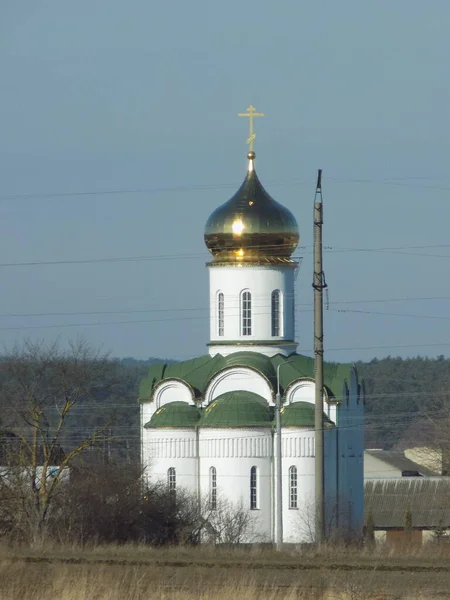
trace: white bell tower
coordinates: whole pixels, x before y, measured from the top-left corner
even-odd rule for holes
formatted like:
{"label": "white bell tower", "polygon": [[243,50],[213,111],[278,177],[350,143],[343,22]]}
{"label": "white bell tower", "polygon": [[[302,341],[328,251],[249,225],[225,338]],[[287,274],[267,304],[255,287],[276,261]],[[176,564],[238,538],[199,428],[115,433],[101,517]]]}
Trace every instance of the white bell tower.
{"label": "white bell tower", "polygon": [[264,189],[256,174],[255,165],[253,116],[264,116],[251,106],[241,115],[250,117],[250,150],[247,155],[248,166],[245,180],[235,195],[211,214],[205,228],[205,243],[212,255],[212,260],[208,264],[210,284],[210,332],[209,353],[226,355],[245,350],[257,352],[270,356],[280,353],[288,355],[296,351],[295,332],[295,274],[298,263],[291,258],[299,242],[298,227],[295,218],[290,211],[275,201]]}

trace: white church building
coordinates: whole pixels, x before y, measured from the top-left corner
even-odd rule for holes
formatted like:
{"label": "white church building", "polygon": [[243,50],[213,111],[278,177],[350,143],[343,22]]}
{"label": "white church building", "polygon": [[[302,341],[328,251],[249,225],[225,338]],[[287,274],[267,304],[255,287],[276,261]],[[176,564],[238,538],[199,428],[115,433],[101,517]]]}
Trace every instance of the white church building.
{"label": "white church building", "polygon": [[[211,511],[223,500],[248,512],[255,526],[244,541],[274,541],[276,537],[276,487],[281,479],[282,491],[283,539],[288,544],[314,541],[315,440],[314,421],[314,359],[296,353],[295,328],[295,277],[298,264],[292,256],[299,242],[298,226],[293,214],[274,200],[264,189],[255,172],[255,154],[250,150],[245,180],[235,195],[212,213],[205,226],[205,242],[212,258],[207,265],[210,285],[210,338],[207,355],[183,362],[152,365],[140,388],[142,462],[151,481],[162,481],[171,491],[186,490],[207,501]],[[362,534],[364,516],[363,433],[364,394],[355,367],[348,364],[324,363],[324,424],[326,526],[328,533],[348,537]],[[278,386],[281,392],[282,473],[276,473],[275,397]]]}

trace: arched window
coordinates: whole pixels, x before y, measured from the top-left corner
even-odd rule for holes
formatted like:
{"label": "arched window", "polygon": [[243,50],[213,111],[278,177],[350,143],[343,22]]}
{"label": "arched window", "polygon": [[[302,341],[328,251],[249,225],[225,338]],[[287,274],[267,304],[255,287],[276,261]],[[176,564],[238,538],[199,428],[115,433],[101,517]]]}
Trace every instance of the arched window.
{"label": "arched window", "polygon": [[271,326],[272,336],[278,337],[282,335],[281,318],[281,295],[280,290],[274,290],[271,295]]}
{"label": "arched window", "polygon": [[298,509],[298,480],[297,467],[291,466],[289,469],[289,509]]}
{"label": "arched window", "polygon": [[176,489],[176,472],[174,467],[172,467],[168,469],[167,474],[167,481],[169,492],[171,495],[175,495]]}
{"label": "arched window", "polygon": [[215,467],[210,467],[209,476],[209,494],[210,510],[216,510],[217,506],[217,472]]}
{"label": "arched window", "polygon": [[244,291],[241,296],[241,332],[243,336],[250,336],[252,333],[252,326],[251,303],[251,293],[248,291]]}
{"label": "arched window", "polygon": [[250,510],[254,510],[258,509],[258,490],[257,471],[257,467],[253,466],[250,472]]}
{"label": "arched window", "polygon": [[224,295],[221,291],[217,295],[217,330],[218,336],[224,336]]}

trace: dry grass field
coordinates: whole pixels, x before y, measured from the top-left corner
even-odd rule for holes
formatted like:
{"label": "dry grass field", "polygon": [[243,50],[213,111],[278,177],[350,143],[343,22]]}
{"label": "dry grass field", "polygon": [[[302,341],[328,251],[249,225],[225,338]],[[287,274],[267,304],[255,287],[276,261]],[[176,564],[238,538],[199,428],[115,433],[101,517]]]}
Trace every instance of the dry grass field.
{"label": "dry grass field", "polygon": [[158,549],[141,546],[99,546],[86,548],[48,545],[43,547],[0,547],[0,600],[145,600],[161,599],[168,600],[291,600],[295,599],[328,600],[407,600],[430,600],[440,598],[450,598],[450,553],[447,547],[431,546],[415,552],[399,551],[394,553],[382,547],[374,551],[331,547],[275,553],[272,549],[201,547],[178,547]]}

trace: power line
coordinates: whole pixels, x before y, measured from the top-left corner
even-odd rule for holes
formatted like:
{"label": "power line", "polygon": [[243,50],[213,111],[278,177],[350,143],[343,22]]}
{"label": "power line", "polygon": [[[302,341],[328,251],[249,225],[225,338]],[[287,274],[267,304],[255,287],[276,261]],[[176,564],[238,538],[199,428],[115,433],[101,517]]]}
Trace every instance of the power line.
{"label": "power line", "polygon": [[403,313],[394,313],[379,311],[372,311],[352,309],[336,309],[330,308],[330,311],[334,312],[343,313],[362,314],[371,315],[388,316],[405,317],[419,319],[450,320],[450,317],[445,316],[427,315],[422,315]]}
{"label": "power line", "polygon": [[[242,181],[234,182],[207,184],[188,184],[176,186],[160,186],[152,188],[119,188],[99,190],[65,191],[55,192],[33,192],[17,194],[8,194],[0,195],[0,201],[61,198],[100,196],[107,196],[125,194],[137,195],[189,191],[209,191],[215,189],[234,189],[240,185]],[[450,186],[425,185],[416,182],[413,180],[434,181],[447,180],[442,178],[424,177],[413,177],[378,179],[359,179],[327,177],[327,181],[332,184],[371,184],[393,186],[409,187],[442,191],[450,191]],[[309,178],[294,178],[292,179],[284,179],[283,182],[275,181],[266,182],[267,187],[290,187],[300,185],[311,185],[314,181]]]}
{"label": "power line", "polygon": [[[180,312],[187,312],[210,311],[210,306],[204,306],[200,307],[190,307],[168,308],[159,309],[155,308],[131,309],[104,310],[90,311],[45,312],[31,313],[6,313],[0,314],[0,318],[46,317],[55,316],[88,316],[122,314],[157,313]],[[357,304],[387,303],[396,302],[419,301],[449,300],[450,296],[432,296],[422,297],[410,297],[392,298],[370,299],[333,301],[330,306],[338,305]],[[335,312],[367,312],[367,314],[392,314],[390,313],[377,313],[373,311],[355,311],[340,309],[335,309],[329,308]],[[312,302],[306,303],[296,303],[296,310],[302,306],[312,308]],[[413,315],[419,318],[429,318],[425,315]],[[284,298],[290,298],[295,295],[287,294]],[[397,316],[414,316],[401,314]],[[253,297],[257,300],[259,297]]]}
{"label": "power line", "polygon": [[[149,255],[113,257],[59,260],[14,262],[0,263],[0,268],[39,266],[47,266],[107,263],[175,260],[210,259],[210,256],[206,251],[201,253],[194,253],[184,252],[175,254]],[[450,244],[434,244],[434,245],[386,247],[382,247],[360,248],[356,247],[342,248],[329,246],[324,248],[325,252],[334,254],[350,252],[355,253],[366,253],[401,254],[407,256],[418,256],[429,257],[450,258],[450,255],[441,255],[424,253],[408,252],[403,252],[403,250],[445,248],[450,248]],[[261,246],[247,246],[248,249],[256,249],[263,248],[270,251],[270,246]],[[307,250],[311,246],[302,245],[297,248],[301,250],[306,250],[306,254],[311,254],[311,251]],[[296,255],[292,257],[294,261],[301,260],[301,256]],[[282,246],[273,246],[278,249]]]}

